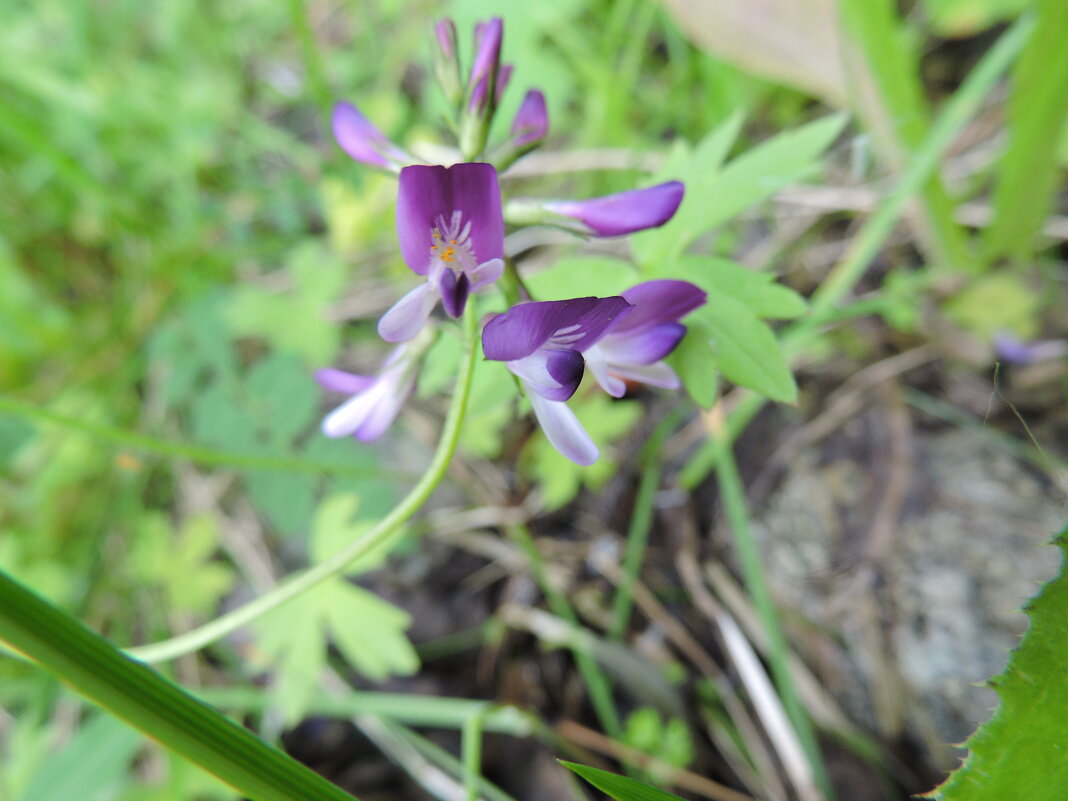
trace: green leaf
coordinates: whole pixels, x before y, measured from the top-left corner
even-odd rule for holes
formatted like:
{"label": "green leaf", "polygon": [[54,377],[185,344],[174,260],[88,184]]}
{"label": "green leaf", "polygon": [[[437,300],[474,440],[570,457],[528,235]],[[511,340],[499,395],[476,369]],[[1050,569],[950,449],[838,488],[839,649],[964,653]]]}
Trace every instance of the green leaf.
{"label": "green leaf", "polygon": [[743,303],[726,296],[710,295],[707,304],[692,315],[706,326],[711,335],[713,347],[721,373],[734,383],[749,388],[779,402],[794,403],[797,397],[797,387],[784,355],[770,327],[755,316]]}
{"label": "green leaf", "polygon": [[692,318],[687,321],[688,332],[667,360],[669,364],[677,373],[685,389],[697,405],[705,409],[710,409],[717,399],[718,377],[716,358],[711,345],[713,332],[709,326],[700,319]]}
{"label": "green leaf", "polygon": [[586,256],[573,256],[560,259],[548,268],[523,279],[533,296],[541,300],[562,300],[579,297],[593,296],[604,297],[617,295],[639,281],[640,277],[634,267],[628,263],[614,258]]}
{"label": "green leaf", "polygon": [[657,231],[655,249],[648,239],[635,239],[635,251],[643,267],[654,268],[660,263],[673,261],[700,235],[772,196],[781,189],[800,180],[818,167],[820,156],[841,132],[846,122],[845,115],[832,115],[793,130],[784,132],[742,154],[717,171],[707,172],[698,164],[690,164],[680,177],[687,179],[686,195],[674,219]]}
{"label": "green leaf", "polygon": [[967,330],[988,340],[992,339],[997,333],[1005,331],[1011,332],[1021,339],[1033,339],[1038,333],[1042,299],[1020,275],[1004,272],[996,272],[977,278],[946,301],[943,309],[953,321]]}
{"label": "green leaf", "polygon": [[319,409],[320,391],[308,372],[295,355],[279,352],[274,352],[257,362],[247,375],[245,381],[245,389],[255,404],[259,426],[269,431],[272,439],[290,440],[309,426]]}
{"label": "green leaf", "polygon": [[315,510],[316,477],[309,475],[276,470],[255,470],[247,473],[246,482],[249,495],[255,505],[278,531],[286,535],[296,535],[306,527]]}
{"label": "green leaf", "polygon": [[126,775],[131,761],[144,742],[138,733],[108,715],[97,714],[80,727],[72,739],[57,753],[51,755],[29,780],[19,797],[19,801],[110,801],[127,783]]}
{"label": "green leaf", "polygon": [[[773,275],[751,269],[727,259],[712,257],[688,256],[680,259],[671,267],[670,272],[673,277],[692,282],[710,294],[727,295],[744,304],[758,317],[777,319],[793,319],[806,314],[807,306],[803,298],[791,289],[775,282]],[[662,277],[669,277],[666,270]]]}
{"label": "green leaf", "polygon": [[1007,140],[996,172],[997,180],[993,195],[993,216],[984,236],[985,256],[989,261],[1005,256],[1021,262],[1034,251],[1035,236],[1051,209],[1057,187],[1063,184],[1057,166],[1058,137],[1068,120],[1068,50],[1064,45],[1068,31],[1068,4],[1061,0],[1036,0],[1037,26],[1012,73],[1012,93],[1007,104]]}
{"label": "green leaf", "polygon": [[651,785],[633,779],[608,772],[600,769],[571,762],[561,761],[562,765],[578,775],[616,801],[683,801],[680,797]]}
{"label": "green leaf", "polygon": [[964,764],[929,796],[940,801],[1002,801],[1016,798],[1031,801],[1060,801],[1068,796],[1068,769],[1065,712],[1068,708],[1068,676],[1066,670],[1068,647],[1068,571],[1064,565],[1068,552],[1068,529],[1054,541],[1063,556],[1060,574],[1047,583],[1024,609],[1030,617],[1030,625],[1020,644],[1011,654],[1005,671],[989,683],[1000,695],[1000,704],[989,721],[978,728],[965,744],[970,752]]}
{"label": "green leaf", "polygon": [[[256,801],[351,801],[351,797],[280,751],[269,746],[241,726],[191,696],[143,664],[129,658],[80,623],[25,589],[6,574],[0,571],[0,640],[22,652],[25,656],[78,692],[147,734],[161,744],[208,770]],[[64,798],[81,797],[76,791]]]}
{"label": "green leaf", "polygon": [[255,285],[241,285],[227,309],[227,319],[233,331],[239,335],[260,337],[278,349],[298,354],[309,366],[320,366],[331,363],[340,345],[340,327],[330,319],[327,310],[344,285],[345,273],[339,261],[320,242],[313,240],[299,246],[291,253],[286,270],[292,281],[292,287],[284,293],[271,292]]}
{"label": "green leaf", "polygon": [[[257,623],[257,644],[268,662],[274,665],[276,696],[285,721],[290,722],[300,719],[317,688],[326,657],[328,641],[333,641],[351,665],[372,680],[380,681],[392,675],[410,675],[419,668],[418,657],[404,633],[411,621],[407,613],[343,579],[332,579],[266,616]],[[354,520],[359,504],[359,498],[353,492],[326,497],[316,513],[311,540],[311,556],[317,564],[327,560],[361,536],[373,524]],[[348,567],[350,575],[378,568],[405,533],[400,529]]]}
{"label": "green leaf", "polygon": [[256,430],[247,410],[241,407],[238,402],[219,382],[212,384],[194,397],[191,409],[191,420],[194,437],[199,441],[230,451],[242,453],[256,452],[261,449],[257,442]]}

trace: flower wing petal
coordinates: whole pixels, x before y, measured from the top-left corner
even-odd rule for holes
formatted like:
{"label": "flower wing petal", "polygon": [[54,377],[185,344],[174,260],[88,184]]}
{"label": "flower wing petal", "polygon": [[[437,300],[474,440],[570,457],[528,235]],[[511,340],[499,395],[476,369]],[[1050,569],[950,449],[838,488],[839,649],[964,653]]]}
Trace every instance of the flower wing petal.
{"label": "flower wing petal", "polygon": [[364,391],[377,379],[373,376],[364,376],[333,368],[326,368],[315,371],[314,380],[322,387],[327,390],[344,394],[353,395]]}
{"label": "flower wing petal", "polygon": [[686,326],[675,322],[667,322],[633,333],[618,334],[614,331],[599,344],[609,364],[634,364],[641,365],[653,363],[665,357],[673,351],[686,333]]}
{"label": "flower wing petal", "polygon": [[431,282],[424,282],[408,293],[390,308],[378,322],[378,333],[387,342],[402,342],[414,338],[422,328],[440,297]]}
{"label": "flower wing petal", "polygon": [[492,165],[484,163],[459,163],[449,168],[448,173],[450,184],[450,208],[441,210],[450,213],[455,210],[461,211],[464,222],[471,224],[470,239],[474,253],[479,263],[504,257],[504,232],[503,209],[496,170]]}

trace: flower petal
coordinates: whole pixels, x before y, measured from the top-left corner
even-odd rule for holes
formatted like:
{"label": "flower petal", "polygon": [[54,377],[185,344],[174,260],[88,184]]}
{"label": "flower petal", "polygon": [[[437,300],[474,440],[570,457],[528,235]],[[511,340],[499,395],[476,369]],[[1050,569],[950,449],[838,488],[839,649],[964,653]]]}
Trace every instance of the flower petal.
{"label": "flower petal", "polygon": [[373,441],[381,437],[393,422],[415,387],[417,371],[410,366],[405,366],[403,373],[396,378],[383,376],[383,385],[389,391],[383,391],[354,432],[355,439],[364,442]]}
{"label": "flower petal", "polygon": [[508,369],[521,379],[530,391],[552,401],[565,401],[575,393],[582,379],[584,368],[583,356],[574,350],[553,350],[543,349],[535,352],[521,359],[506,362]]}
{"label": "flower petal", "polygon": [[390,308],[378,322],[378,333],[387,342],[402,342],[414,338],[422,328],[440,297],[431,282],[424,282],[408,293]]}
{"label": "flower petal", "polygon": [[346,102],[339,102],[334,107],[332,114],[332,127],[335,138],[341,148],[352,158],[362,163],[388,169],[392,164],[378,151],[381,146],[391,147],[388,138],[366,118],[353,104]]}
{"label": "flower petal", "polygon": [[631,333],[619,333],[614,330],[599,344],[608,362],[615,364],[649,364],[664,358],[673,351],[686,333],[686,326],[675,322],[665,322],[650,328]]}
{"label": "flower petal", "polygon": [[363,376],[332,368],[324,368],[314,373],[314,380],[322,387],[327,390],[344,394],[352,395],[362,392],[375,382],[376,378],[372,376]]}
{"label": "flower petal", "polygon": [[669,389],[680,389],[681,383],[677,374],[669,365],[662,361],[646,365],[612,365],[611,370],[613,375],[625,380],[638,382]]}
{"label": "flower petal", "polygon": [[579,201],[560,201],[546,204],[546,208],[555,213],[579,220],[587,227],[590,234],[604,237],[619,236],[663,225],[674,215],[683,198],[684,186],[681,182],[673,181],[647,188],[635,190]]}
{"label": "flower petal", "polygon": [[664,322],[676,322],[687,314],[705,303],[707,296],[703,290],[691,283],[685,281],[666,279],[661,279],[641,283],[624,291],[622,295],[628,302],[635,306],[635,310],[614,329],[614,334],[630,333],[655,327]]}
{"label": "flower petal", "polygon": [[624,396],[626,391],[626,385],[624,381],[611,373],[606,355],[600,342],[588,349],[584,354],[587,366],[597,382],[606,393],[613,397],[620,398]]}
{"label": "flower petal", "polygon": [[631,308],[623,298],[618,296],[606,298],[587,297],[561,301],[547,301],[520,304],[491,320],[484,328],[482,338],[484,355],[491,360],[512,361],[528,356],[558,334],[555,347],[581,351],[601,338]]}
{"label": "flower petal", "polygon": [[504,260],[499,258],[484,262],[468,273],[468,276],[472,282],[471,291],[475,291],[498,280],[503,273],[504,267]]}
{"label": "flower petal", "polygon": [[504,223],[500,192],[496,171],[491,164],[479,163],[460,163],[448,168],[436,165],[414,165],[402,169],[399,178],[396,223],[402,256],[410,269],[421,275],[427,274],[431,259],[432,233],[439,215],[449,220],[455,211],[460,211],[464,222],[471,225],[470,238],[472,248],[479,262],[503,257]]}
{"label": "flower petal", "polygon": [[565,403],[548,400],[532,392],[530,397],[534,413],[549,442],[568,459],[580,465],[586,466],[595,462],[599,455],[598,449],[575,415]]}
{"label": "flower petal", "polygon": [[471,282],[465,273],[458,274],[447,268],[441,271],[438,282],[438,286],[442,299],[443,307],[448,315],[454,319],[462,316],[471,287]]}

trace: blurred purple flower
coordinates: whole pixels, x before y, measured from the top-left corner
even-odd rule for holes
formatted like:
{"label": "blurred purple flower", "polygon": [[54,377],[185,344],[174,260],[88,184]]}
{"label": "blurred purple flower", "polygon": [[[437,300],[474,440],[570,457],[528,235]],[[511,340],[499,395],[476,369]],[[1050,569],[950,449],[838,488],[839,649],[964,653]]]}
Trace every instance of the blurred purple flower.
{"label": "blurred purple flower", "polygon": [[545,208],[556,214],[572,218],[580,223],[582,232],[592,236],[607,237],[620,236],[663,225],[672,218],[681,203],[685,186],[677,180],[650,187],[579,201],[557,201],[544,204]]}
{"label": "blurred purple flower", "polygon": [[350,435],[363,442],[373,441],[385,433],[414,389],[417,375],[418,352],[408,346],[400,346],[393,351],[376,376],[362,376],[331,368],[320,370],[315,373],[315,379],[324,389],[352,396],[324,418],[321,428],[325,436],[336,438]]}
{"label": "blurred purple flower", "polygon": [[397,172],[405,165],[415,161],[413,157],[391,141],[359,111],[355,105],[343,101],[335,104],[332,114],[332,127],[335,138],[339,145],[350,157],[364,164]]}
{"label": "blurred purple flower", "polygon": [[548,115],[544,96],[541,91],[535,89],[527,92],[517,112],[510,129],[511,141],[517,148],[528,149],[540,143],[547,136],[549,124]]}
{"label": "blurred purple flower", "polygon": [[447,314],[454,318],[461,317],[470,292],[495,281],[503,272],[503,245],[504,229],[500,192],[495,169],[486,163],[460,163],[447,168],[440,166],[409,166],[400,172],[396,222],[402,256],[411,270],[426,277],[426,282],[410,292],[385,313],[378,325],[379,334],[388,342],[408,341],[418,333],[440,298]]}
{"label": "blurred purple flower", "polygon": [[534,413],[551,444],[567,458],[581,465],[591,465],[598,457],[598,450],[565,401],[572,396],[580,384],[584,367],[583,351],[593,346],[632,311],[630,304],[621,297],[596,298],[589,297],[562,301],[522,303],[487,322],[482,335],[483,352],[487,359],[505,362],[508,369],[522,381],[531,400]]}
{"label": "blurred purple flower", "polygon": [[468,82],[469,90],[473,90],[481,82],[485,79],[493,80],[495,84],[498,71],[503,33],[503,23],[501,18],[494,18],[486,22],[477,23],[474,30],[474,39],[475,53],[471,71]]}
{"label": "blurred purple flower", "polygon": [[610,395],[618,398],[625,394],[627,380],[673,389],[680,387],[679,376],[662,360],[675,349],[686,332],[686,327],[678,321],[687,314],[706,302],[706,292],[686,281],[663,279],[644,282],[623,292],[622,296],[634,309],[608,331],[606,335],[584,353],[586,363],[600,386]]}
{"label": "blurred purple flower", "polygon": [[996,334],[993,341],[996,354],[1001,359],[1012,364],[1026,365],[1057,358],[1068,355],[1068,342],[1061,340],[1047,340],[1025,341],[1008,332],[1003,331]]}

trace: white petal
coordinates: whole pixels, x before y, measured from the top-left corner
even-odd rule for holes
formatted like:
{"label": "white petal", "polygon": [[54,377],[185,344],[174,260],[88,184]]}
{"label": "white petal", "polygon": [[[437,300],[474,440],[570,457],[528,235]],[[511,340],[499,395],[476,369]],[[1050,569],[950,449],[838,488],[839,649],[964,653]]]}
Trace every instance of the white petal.
{"label": "white petal", "polygon": [[587,366],[602,389],[612,397],[622,398],[626,391],[626,385],[624,381],[610,374],[608,362],[604,353],[597,344],[584,351],[583,355]]}
{"label": "white petal", "polygon": [[477,290],[498,280],[503,273],[504,267],[504,263],[502,259],[493,259],[480,264],[472,270],[468,271],[468,276],[472,284],[472,291]]}
{"label": "white petal", "polygon": [[378,333],[387,342],[402,342],[414,338],[422,328],[435,306],[439,297],[432,283],[428,281],[415,288],[404,296],[385,313],[378,323]]}
{"label": "white petal", "polygon": [[324,435],[334,438],[350,435],[356,432],[370,416],[388,391],[387,387],[380,379],[368,389],[354,396],[326,416],[322,423],[321,428]]}
{"label": "white petal", "polygon": [[535,415],[549,442],[564,456],[577,464],[585,466],[592,464],[598,459],[599,452],[596,446],[577,418],[565,402],[548,400],[531,391],[529,395]]}
{"label": "white petal", "polygon": [[609,368],[614,375],[620,378],[639,382],[669,389],[677,389],[681,386],[681,382],[674,370],[665,361],[659,361],[649,365],[617,364],[610,364]]}

